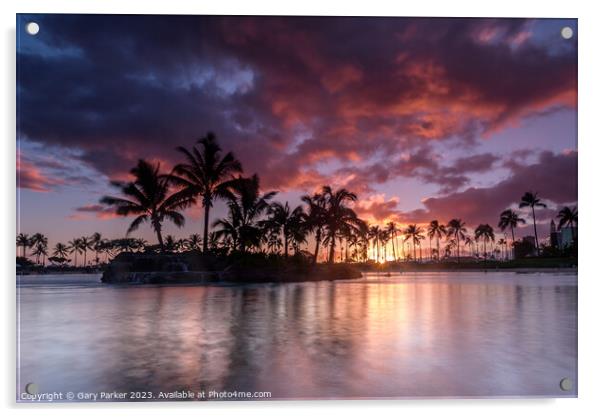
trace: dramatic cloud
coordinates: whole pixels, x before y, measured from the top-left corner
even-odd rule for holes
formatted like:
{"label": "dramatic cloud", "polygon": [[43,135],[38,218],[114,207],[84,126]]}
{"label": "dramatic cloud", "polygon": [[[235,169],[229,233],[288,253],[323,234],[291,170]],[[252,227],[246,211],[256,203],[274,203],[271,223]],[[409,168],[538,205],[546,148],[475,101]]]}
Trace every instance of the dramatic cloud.
{"label": "dramatic cloud", "polygon": [[[517,207],[519,201],[524,192],[529,191],[537,192],[542,199],[556,206],[575,203],[577,199],[577,152],[555,154],[547,151],[540,154],[538,163],[531,165],[515,165],[512,170],[512,174],[506,179],[491,187],[483,188],[469,188],[464,191],[441,197],[428,198],[422,202],[426,208],[399,215],[404,221],[427,222],[435,218],[441,219],[446,221],[454,217],[463,219],[473,226],[480,223],[497,224],[499,214],[505,209],[511,207]],[[555,212],[554,210],[542,211],[539,220],[546,223]]]}
{"label": "dramatic cloud", "polygon": [[[45,29],[29,47],[19,51],[20,126],[23,138],[82,149],[81,159],[108,176],[120,175],[140,157],[161,156],[170,163],[176,157],[172,148],[177,144],[190,144],[207,130],[215,130],[226,146],[236,151],[248,172],[260,172],[267,184],[282,188],[306,186],[313,165],[332,158],[353,165],[380,152],[399,155],[424,147],[425,141],[474,140],[538,112],[563,106],[575,107],[576,87],[576,48],[569,48],[561,54],[550,52],[548,45],[530,41],[532,21],[484,19],[313,18],[154,16],[96,16],[59,15],[40,17]],[[446,172],[443,179],[427,165],[422,179],[443,184],[448,192],[467,183],[462,173]]]}

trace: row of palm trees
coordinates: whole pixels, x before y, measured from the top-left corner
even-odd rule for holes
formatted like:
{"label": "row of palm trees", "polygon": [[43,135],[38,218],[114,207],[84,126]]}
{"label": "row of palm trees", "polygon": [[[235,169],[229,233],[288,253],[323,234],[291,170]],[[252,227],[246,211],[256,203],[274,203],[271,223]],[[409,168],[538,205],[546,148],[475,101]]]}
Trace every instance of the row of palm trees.
{"label": "row of palm trees", "polygon": [[[488,244],[493,254],[495,245],[508,245],[505,239],[496,240],[493,228],[487,224],[476,226],[473,237],[469,235],[465,221],[456,217],[445,224],[433,219],[425,229],[414,223],[400,230],[395,222],[371,226],[358,217],[352,206],[357,200],[356,194],[344,188],[338,190],[326,185],[319,192],[301,197],[302,204],[293,207],[287,203],[273,202],[276,191],[262,192],[257,174],[247,177],[243,176],[243,167],[231,151],[224,154],[213,133],[209,133],[190,148],[178,147],[178,151],[183,157],[183,162],[175,165],[170,172],[161,172],[161,165],[142,160],[130,171],[134,180],[127,182],[111,182],[120,192],[120,196],[105,196],[100,201],[114,209],[116,214],[122,216],[135,216],[127,230],[125,239],[114,241],[105,240],[97,233],[90,237],[77,238],[65,245],[57,243],[52,254],[56,257],[66,258],[66,254],[73,254],[77,265],[77,255],[83,256],[85,266],[88,251],[109,255],[120,247],[124,250],[141,250],[149,246],[127,237],[144,223],[149,223],[157,238],[159,251],[176,251],[190,248],[189,244],[169,236],[163,237],[164,221],[170,221],[178,227],[186,225],[182,210],[198,205],[204,214],[203,236],[195,235],[192,247],[205,252],[218,249],[230,252],[257,252],[280,253],[285,257],[289,257],[289,249],[298,254],[311,236],[315,245],[308,253],[316,263],[322,246],[327,249],[327,262],[334,263],[337,244],[339,245],[340,260],[366,261],[371,258],[380,261],[407,259],[418,259],[417,248],[422,259],[422,241],[428,237],[430,246],[436,241],[436,249],[430,248],[430,259],[441,260],[441,242],[445,240],[444,254],[448,257],[454,252],[459,261],[461,243],[474,249],[475,244],[481,243],[483,257],[487,254]],[[30,238],[21,234],[16,238],[25,258],[27,248],[33,247],[35,256],[44,260],[48,253],[46,238],[37,234]],[[519,208],[528,208],[531,212],[538,254],[539,242],[535,217],[536,209],[547,207],[534,192],[526,192],[519,203]],[[514,242],[516,228],[526,221],[516,212],[509,208],[501,213],[498,225],[502,232],[509,228]],[[564,207],[559,214],[560,226],[568,225],[573,230],[577,223],[577,208]],[[210,210],[219,199],[226,203],[228,211],[226,217],[210,222]],[[411,245],[412,250],[405,250],[404,244]]]}
{"label": "row of palm trees", "polygon": [[[35,256],[35,263],[44,266],[48,258],[52,263],[63,264],[70,262],[69,257],[73,256],[73,266],[85,266],[98,265],[102,262],[106,262],[117,254],[124,252],[142,252],[156,249],[155,245],[151,245],[143,238],[129,238],[107,239],[97,232],[90,236],[75,238],[66,243],[58,242],[52,248],[48,248],[48,238],[40,233],[30,235],[22,233],[17,235],[16,243],[23,259],[31,255]],[[178,239],[171,235],[166,236],[164,244],[167,251],[174,252],[193,250],[200,250],[202,246],[202,238],[200,234],[191,234],[188,238]],[[94,253],[93,263],[88,259],[88,253]],[[83,257],[82,262],[78,263],[78,255]],[[32,252],[28,254],[27,250],[33,248]]]}

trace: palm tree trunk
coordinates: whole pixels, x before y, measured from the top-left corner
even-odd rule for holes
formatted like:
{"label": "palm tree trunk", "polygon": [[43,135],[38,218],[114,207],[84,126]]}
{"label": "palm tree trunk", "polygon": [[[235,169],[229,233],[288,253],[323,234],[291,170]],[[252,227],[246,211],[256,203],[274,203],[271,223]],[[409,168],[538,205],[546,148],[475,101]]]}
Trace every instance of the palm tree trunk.
{"label": "palm tree trunk", "polygon": [[163,239],[162,237],[161,230],[160,226],[159,226],[155,228],[155,230],[160,247],[161,252],[165,252]]}
{"label": "palm tree trunk", "polygon": [[459,245],[460,247],[459,241],[459,237],[457,232],[456,231],[455,238],[456,236],[457,253],[457,263],[459,263],[459,256],[460,258],[459,249]]}
{"label": "palm tree trunk", "polygon": [[511,228],[512,244],[512,259],[514,259],[515,258],[514,251],[515,238],[514,234],[514,230],[512,226],[509,228]]}
{"label": "palm tree trunk", "polygon": [[536,246],[537,255],[539,256],[540,253],[539,250],[538,236],[537,233],[536,222],[534,206],[532,206],[533,223],[534,227],[534,232],[535,236]]}
{"label": "palm tree trunk", "polygon": [[440,261],[440,248],[439,237],[438,234],[436,238],[437,250],[437,261]]}
{"label": "palm tree trunk", "polygon": [[205,206],[204,221],[203,242],[203,253],[206,253],[208,250],[208,239],[209,219],[210,205],[206,203]]}
{"label": "palm tree trunk", "polygon": [[87,251],[88,250],[84,249],[84,266],[85,268],[87,261],[86,263],[87,259]]}
{"label": "palm tree trunk", "polygon": [[313,260],[314,266],[317,262],[317,261],[319,253],[319,248],[321,240],[321,230],[319,227],[316,231],[316,244],[314,252],[314,256]]}
{"label": "palm tree trunk", "polygon": [[334,263],[335,249],[336,243],[336,239],[333,234],[332,236],[331,234],[330,241],[330,246],[329,250],[328,263]]}
{"label": "palm tree trunk", "polygon": [[284,254],[285,258],[288,258],[288,237],[286,231],[283,231],[284,243]]}

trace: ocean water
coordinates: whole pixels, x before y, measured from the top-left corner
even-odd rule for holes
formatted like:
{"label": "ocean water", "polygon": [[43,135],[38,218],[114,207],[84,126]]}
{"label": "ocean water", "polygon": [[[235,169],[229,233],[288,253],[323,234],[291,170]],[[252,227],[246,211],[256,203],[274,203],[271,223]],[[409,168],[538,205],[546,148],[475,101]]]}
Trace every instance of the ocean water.
{"label": "ocean water", "polygon": [[[39,393],[72,393],[75,401],[95,400],[88,394],[123,393],[123,400],[148,400],[165,399],[164,393],[221,393],[211,398],[243,399],[235,393],[252,393],[252,398],[290,399],[538,396],[573,397],[577,392],[577,277],[575,273],[452,272],[442,273],[366,274],[362,279],[349,281],[278,284],[182,286],[119,286],[100,284],[99,275],[17,276],[18,333],[17,394],[19,398],[27,383],[35,383]],[[567,391],[560,390],[560,380],[569,377],[574,385]]]}

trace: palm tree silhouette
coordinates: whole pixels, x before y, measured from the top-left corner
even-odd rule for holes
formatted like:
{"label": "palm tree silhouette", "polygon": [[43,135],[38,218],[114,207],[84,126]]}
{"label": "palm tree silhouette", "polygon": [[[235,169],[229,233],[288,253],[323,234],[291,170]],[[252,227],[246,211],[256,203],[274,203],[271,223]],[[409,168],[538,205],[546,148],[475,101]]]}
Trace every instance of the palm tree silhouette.
{"label": "palm tree silhouette", "polygon": [[187,240],[186,241],[186,245],[187,249],[192,250],[197,250],[201,248],[202,246],[203,239],[200,234],[191,234]]}
{"label": "palm tree silhouette", "polygon": [[181,146],[176,149],[185,156],[187,162],[176,165],[173,170],[173,174],[169,177],[172,182],[186,189],[192,195],[201,199],[201,204],[204,209],[203,252],[207,252],[209,227],[209,212],[216,198],[227,198],[226,187],[227,183],[235,173],[242,173],[242,166],[231,151],[222,156],[222,150],[218,143],[214,133],[209,132],[206,136],[198,140],[201,150],[194,145],[191,151]]}
{"label": "palm tree silhouette", "polygon": [[524,219],[520,217],[518,213],[510,209],[508,209],[503,211],[500,215],[500,219],[498,225],[499,228],[503,231],[509,227],[511,231],[512,243],[513,251],[514,249],[515,239],[514,230],[519,224],[523,224],[527,222]]}
{"label": "palm tree silhouette", "polygon": [[[244,253],[248,247],[258,247],[261,242],[261,229],[257,223],[261,215],[268,210],[270,200],[278,193],[274,191],[261,194],[259,177],[256,174],[249,178],[245,178],[240,176],[228,182],[225,194],[229,200],[228,204],[229,210],[229,221],[225,222],[236,229],[239,250]],[[220,220],[214,224],[223,226],[219,234],[223,236],[226,231],[224,222]]]}
{"label": "palm tree silhouette", "polygon": [[185,224],[185,218],[179,211],[189,206],[195,201],[188,189],[181,190],[169,195],[169,189],[168,178],[160,173],[160,164],[153,165],[145,160],[139,160],[138,165],[129,172],[136,178],[133,182],[112,182],[113,185],[120,189],[122,194],[128,198],[105,196],[99,202],[116,208],[116,214],[122,216],[137,215],[128,228],[126,235],[136,230],[142,223],[149,221],[156,234],[161,250],[165,250],[162,235],[162,224],[165,219],[172,221],[176,226],[181,227]]}
{"label": "palm tree silhouette", "polygon": [[390,221],[392,222],[387,223],[387,231],[389,235],[389,239],[391,240],[392,244],[393,258],[395,263],[397,260],[396,244],[395,242],[398,230],[397,226],[394,222]]}
{"label": "palm tree silhouette", "polygon": [[33,253],[36,257],[36,263],[39,263],[40,259],[40,256],[45,256],[43,249],[46,249],[48,244],[48,238],[40,233],[35,233],[30,240],[30,246],[34,248],[34,253]]}
{"label": "palm tree silhouette", "polygon": [[69,253],[69,249],[67,245],[64,244],[59,242],[54,247],[53,251],[53,255],[59,257],[63,258],[67,258]]}
{"label": "palm tree silhouette", "polygon": [[349,229],[359,227],[362,221],[357,216],[355,212],[346,205],[357,200],[357,195],[344,188],[334,190],[329,186],[324,186],[321,193],[324,194],[326,211],[325,227],[326,229],[326,239],[329,245],[328,263],[333,263],[334,259],[336,239],[340,232],[344,232]]}
{"label": "palm tree silhouette", "polygon": [[572,208],[565,206],[559,212],[557,216],[559,220],[559,226],[558,224],[559,229],[567,225],[571,228],[571,235],[573,243],[577,242],[576,241],[575,226],[578,221],[578,216],[577,207],[572,207]]}
{"label": "palm tree silhouette", "polygon": [[315,193],[313,196],[305,195],[301,198],[303,202],[307,204],[308,208],[307,223],[307,227],[308,231],[315,231],[315,247],[313,257],[313,263],[316,265],[319,253],[319,248],[322,242],[322,235],[326,220],[326,203],[325,196],[320,193]]}
{"label": "palm tree silhouette", "polygon": [[79,239],[81,249],[84,255],[84,267],[87,266],[87,252],[89,249],[93,249],[93,240],[88,237],[84,236]]}
{"label": "palm tree silhouette", "polygon": [[100,259],[99,255],[101,251],[101,249],[103,238],[101,234],[102,233],[96,232],[90,237],[90,247],[95,253],[95,261],[96,265],[98,265],[100,261]]}
{"label": "palm tree silhouette", "polygon": [[489,241],[495,242],[495,238],[493,228],[488,224],[480,224],[475,230],[475,240],[482,240],[483,244],[483,250],[484,260],[487,256],[486,249],[486,243]]}
{"label": "palm tree silhouette", "polygon": [[408,225],[404,232],[406,236],[405,241],[411,239],[413,244],[413,249],[414,261],[418,260],[417,259],[416,254],[416,244],[420,245],[420,240],[426,238],[422,235],[423,229],[415,224],[410,224],[412,225]]}
{"label": "palm tree silhouette", "polygon": [[535,211],[535,207],[547,208],[547,205],[540,200],[535,192],[526,192],[522,197],[519,204],[519,208],[530,207],[532,212],[534,232],[535,235],[536,249],[538,256],[540,253],[536,223]]}
{"label": "palm tree silhouette", "polygon": [[454,236],[456,243],[457,257],[457,261],[459,264],[459,255],[460,241],[465,240],[467,230],[465,226],[465,222],[460,219],[455,218],[449,221],[446,228],[447,230],[447,236]]}
{"label": "palm tree silhouette", "polygon": [[28,234],[20,233],[19,233],[16,238],[16,243],[17,247],[21,247],[22,249],[22,257],[25,258],[27,257],[27,251],[26,253],[27,248],[31,246],[31,240]]}
{"label": "palm tree silhouette", "polygon": [[[442,236],[446,234],[446,230],[445,226],[439,223],[438,220],[432,220],[429,224],[427,231],[429,238],[429,245],[431,239],[436,238],[436,245],[437,261],[440,257],[440,240]],[[432,249],[431,252],[432,254]]]}
{"label": "palm tree silhouette", "polygon": [[300,227],[304,217],[303,207],[299,206],[291,210],[288,203],[283,204],[279,202],[273,202],[268,209],[268,214],[269,218],[266,222],[267,227],[283,235],[284,249],[284,256],[288,258],[288,252],[289,242],[295,233],[298,236],[301,231]]}
{"label": "palm tree silhouette", "polygon": [[81,238],[75,238],[69,242],[68,243],[69,252],[74,254],[74,266],[77,267],[77,258],[78,252],[80,255],[83,251],[82,249]]}
{"label": "palm tree silhouette", "polygon": [[368,232],[368,236],[373,242],[373,249],[375,246],[376,250],[376,262],[378,262],[380,258],[380,251],[379,244],[381,231],[379,226],[378,225],[374,225],[369,227]]}

